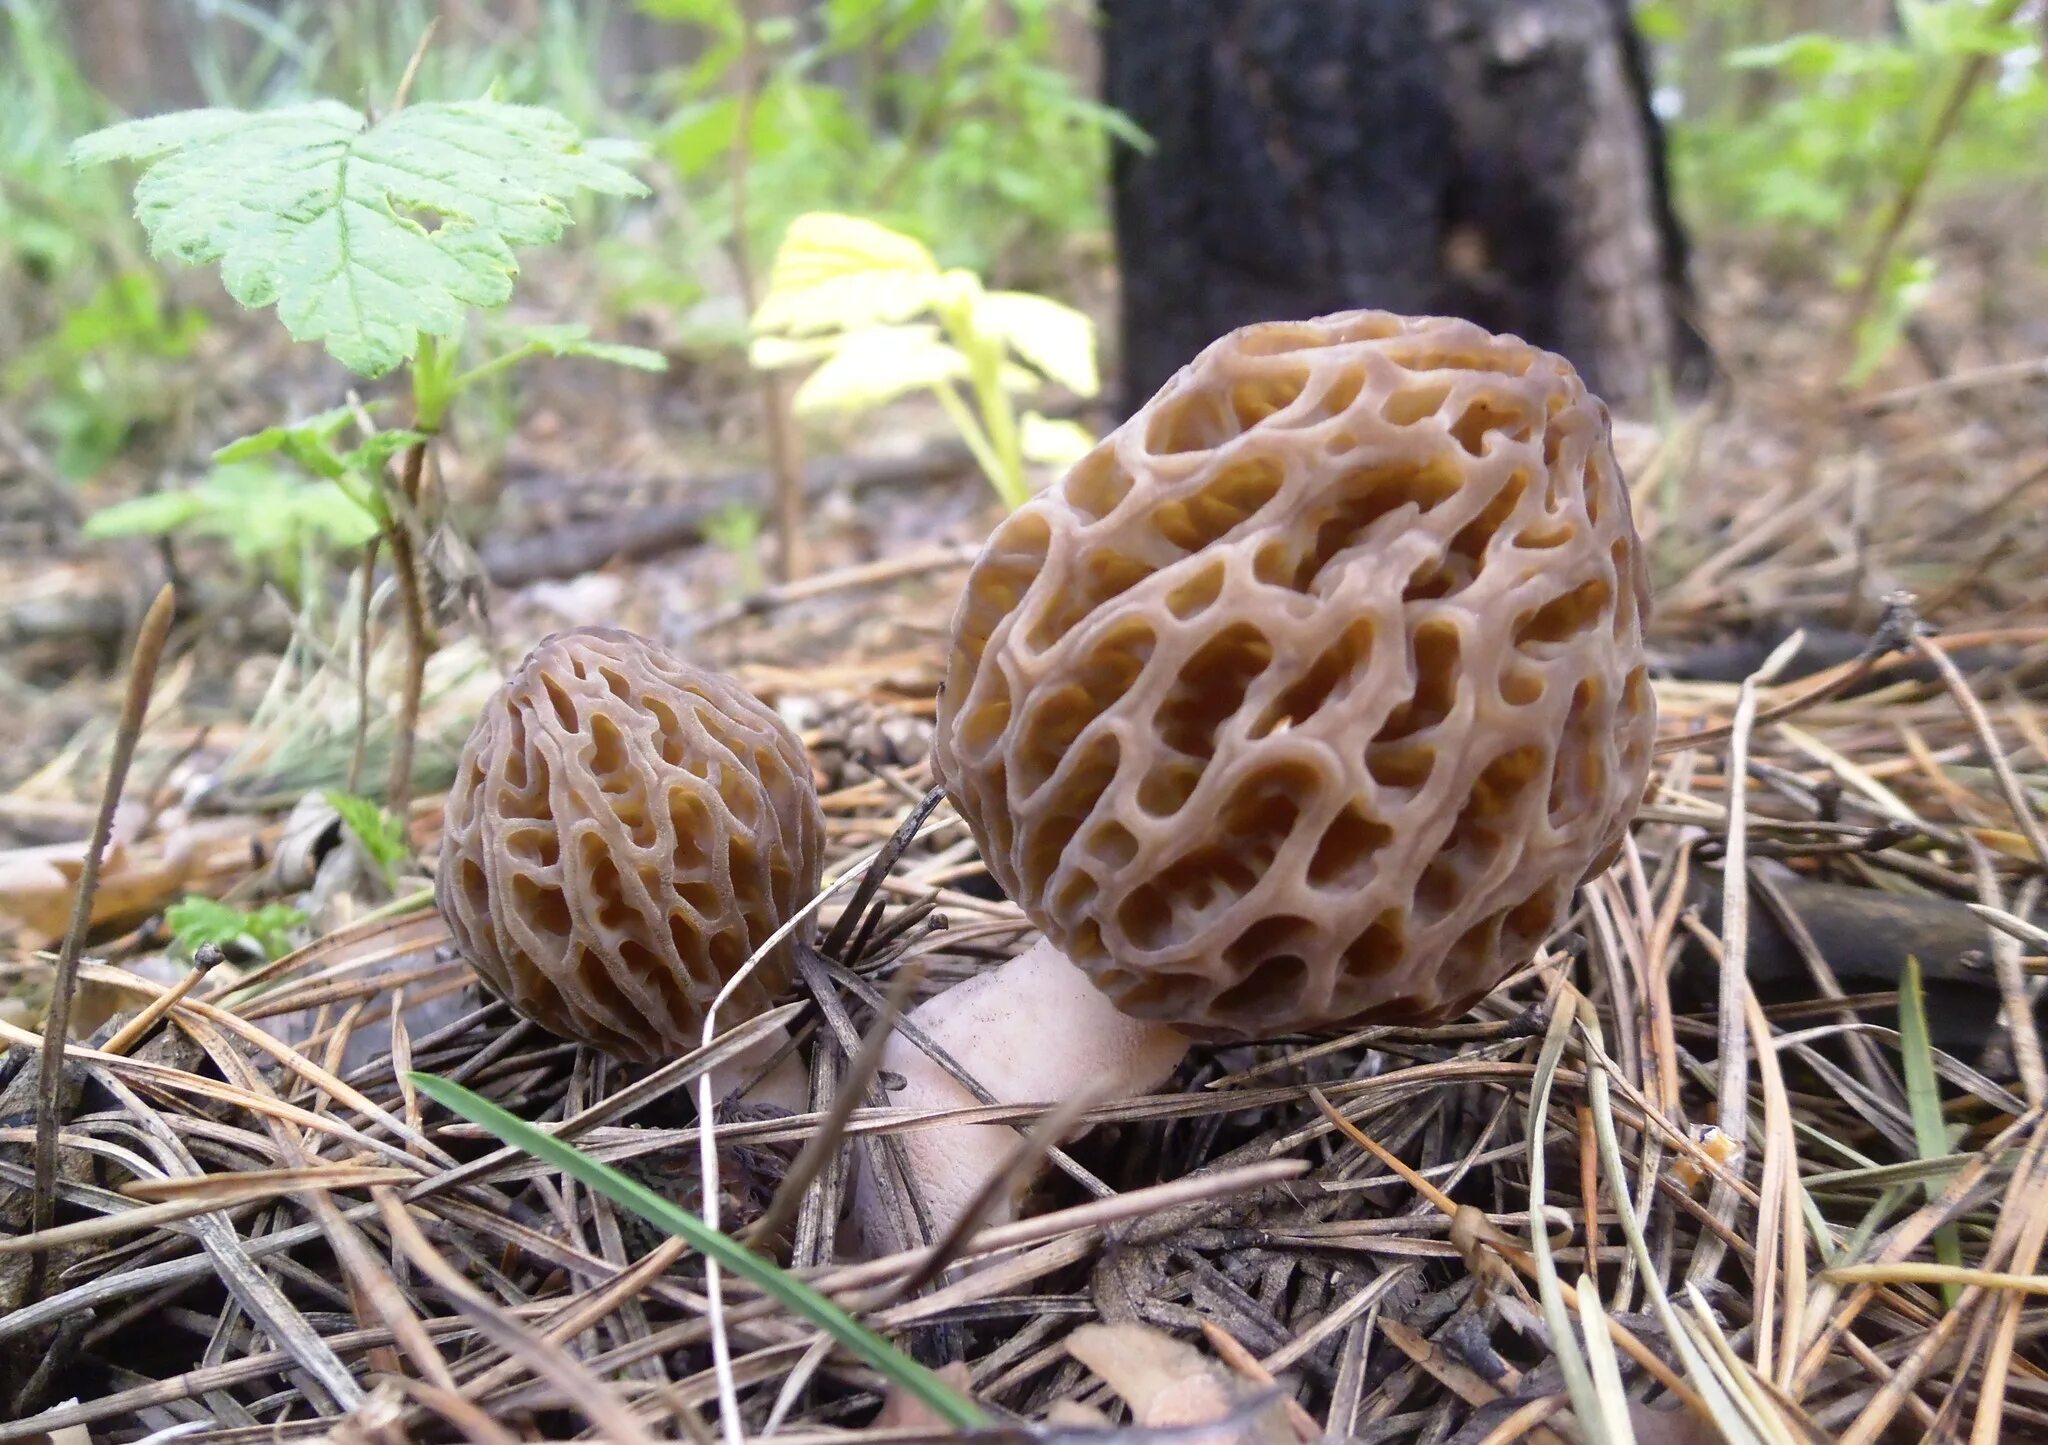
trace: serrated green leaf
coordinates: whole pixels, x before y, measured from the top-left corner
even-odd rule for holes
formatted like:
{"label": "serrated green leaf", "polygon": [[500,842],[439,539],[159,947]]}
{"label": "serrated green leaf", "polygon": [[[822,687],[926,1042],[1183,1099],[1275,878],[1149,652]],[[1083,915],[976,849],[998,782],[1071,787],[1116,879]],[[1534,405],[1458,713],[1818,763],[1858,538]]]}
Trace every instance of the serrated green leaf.
{"label": "serrated green leaf", "polygon": [[967,376],[968,360],[954,347],[940,339],[937,328],[927,325],[872,327],[850,333],[798,389],[791,402],[798,414],[869,409],[907,393]]}
{"label": "serrated green leaf", "polygon": [[216,450],[212,458],[218,464],[232,464],[281,453],[320,475],[331,476],[341,468],[341,460],[335,448],[335,440],[354,419],[353,409],[346,407],[337,407],[301,421],[272,426],[233,441]]}
{"label": "serrated green leaf", "polygon": [[1081,397],[1093,397],[1101,389],[1095,354],[1095,329],[1092,320],[1077,310],[1043,296],[1019,292],[990,292],[980,298],[974,310],[974,323],[981,331],[1000,336],[1020,359]]}
{"label": "serrated green leaf", "polygon": [[218,946],[237,945],[266,960],[291,951],[292,931],[305,925],[308,916],[299,909],[283,904],[272,904],[245,911],[201,895],[189,895],[165,910],[164,920],[173,937],[172,951],[189,960],[199,948],[209,943]]}
{"label": "serrated green leaf", "polygon": [[395,883],[397,872],[410,856],[410,846],[403,823],[371,799],[338,791],[324,793],[325,800],[339,815],[344,826],[382,871],[388,883]]}
{"label": "serrated green leaf", "polygon": [[136,187],[136,210],[156,253],[190,264],[219,263],[226,290],[245,306],[274,306],[293,337],[322,343],[342,364],[369,376],[386,372],[415,353],[421,334],[453,335],[467,307],[501,305],[518,270],[513,248],[553,242],[571,221],[567,201],[581,191],[638,196],[646,189],[624,170],[587,152],[571,123],[548,109],[482,101],[414,104],[372,126],[352,107],[325,100],[257,113],[210,108],[127,122],[87,136],[72,147],[75,164],[138,160],[147,167]]}
{"label": "serrated green leaf", "polygon": [[402,429],[378,431],[340,458],[346,472],[358,477],[373,477],[383,472],[393,459],[412,445],[429,440],[424,433]]}
{"label": "serrated green leaf", "polygon": [[651,147],[641,140],[625,136],[586,137],[581,143],[582,154],[591,159],[611,165],[622,171],[627,171],[646,162],[651,156]]}
{"label": "serrated green leaf", "polygon": [[921,242],[867,219],[833,213],[810,213],[793,220],[774,260],[767,294],[752,320],[756,332],[808,335],[903,321],[926,309],[944,291],[934,256]]}
{"label": "serrated green leaf", "polygon": [[1052,419],[1034,411],[1022,415],[1019,433],[1020,450],[1027,460],[1040,465],[1063,467],[1071,465],[1094,448],[1097,440],[1088,429],[1073,421]]}

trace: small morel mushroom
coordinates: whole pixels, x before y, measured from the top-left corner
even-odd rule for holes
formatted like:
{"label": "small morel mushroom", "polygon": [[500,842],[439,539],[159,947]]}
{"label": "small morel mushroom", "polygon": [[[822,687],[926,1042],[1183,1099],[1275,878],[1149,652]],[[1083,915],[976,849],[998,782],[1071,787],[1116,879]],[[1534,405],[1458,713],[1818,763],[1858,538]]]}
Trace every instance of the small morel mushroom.
{"label": "small morel mushroom", "polygon": [[[622,630],[587,628],[545,638],[487,705],[462,753],[448,803],[436,896],[458,947],[493,990],[542,1028],[628,1061],[652,1063],[696,1048],[705,1011],[722,987],[817,890],[823,820],[802,747],[780,718],[728,677],[690,665],[642,637]],[[782,941],[731,1000],[733,1023],[765,1009],[789,978],[793,939]]]}
{"label": "small morel mushroom", "polygon": [[[1613,861],[1646,782],[1656,715],[1641,642],[1649,588],[1605,410],[1564,359],[1465,322],[1364,312],[1247,327],[1216,342],[1048,491],[999,526],[967,579],[938,713],[935,761],[992,874],[1048,941],[923,1005],[909,1017],[1002,1102],[1054,1102],[1090,1085],[1124,1095],[1159,1086],[1194,1038],[1250,1040],[1371,1022],[1428,1022],[1459,1016],[1532,956],[1565,915],[1575,886]],[[1013,1129],[965,1126],[907,1131],[902,1140],[930,1214],[943,1229],[1017,1141]],[[897,1106],[961,1107],[971,1096],[900,1035],[884,1066],[907,1081]],[[883,1245],[870,1189],[862,1228]]]}

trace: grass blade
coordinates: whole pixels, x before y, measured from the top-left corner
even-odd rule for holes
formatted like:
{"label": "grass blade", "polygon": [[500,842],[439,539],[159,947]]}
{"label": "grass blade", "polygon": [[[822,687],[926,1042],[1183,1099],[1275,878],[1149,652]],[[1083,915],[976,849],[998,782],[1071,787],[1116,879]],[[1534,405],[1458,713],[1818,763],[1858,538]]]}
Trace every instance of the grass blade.
{"label": "grass blade", "polygon": [[1654,1315],[1679,1356],[1689,1381],[1707,1406],[1723,1438],[1738,1445],[1764,1445],[1762,1437],[1739,1407],[1731,1386],[1711,1364],[1686,1331],[1664,1285],[1631,1201],[1614,1118],[1605,1051],[1596,1013],[1574,993],[1566,996],[1578,1009],[1585,1042],[1586,1088],[1605,1178],[1622,1232],[1634,1257]]}
{"label": "grass blade", "polygon": [[[1901,1058],[1907,1098],[1917,1147],[1923,1160],[1940,1160],[1949,1155],[1952,1146],[1943,1114],[1927,1019],[1920,961],[1909,954],[1899,989],[1899,1026]],[[1963,1261],[1958,1227],[1952,1223],[1937,1229],[1932,1239],[1936,1258],[1943,1265],[1959,1269]],[[1944,1283],[1942,1293],[1947,1308],[1955,1308],[1961,1287]],[[1927,1179],[1922,1186],[1930,1203],[1940,1195],[1940,1182]]]}
{"label": "grass blade", "polygon": [[[1614,1344],[1608,1332],[1597,1279],[1582,1272],[1577,1283],[1577,1299],[1590,1369],[1594,1384],[1593,1403],[1603,1420],[1599,1435],[1623,1445],[1637,1445],[1637,1438],[1628,1414],[1628,1398]],[[1575,1412],[1581,1407],[1575,1399]],[[1588,1428],[1589,1438],[1596,1433]]]}
{"label": "grass blade", "polygon": [[1543,1212],[1547,1194],[1545,1174],[1548,1112],[1555,1076],[1573,1027],[1576,996],[1567,987],[1553,1012],[1532,1078],[1528,1122],[1529,1215],[1530,1251],[1536,1263],[1539,1298],[1556,1361],[1581,1427],[1593,1445],[1629,1445],[1633,1435],[1613,1436],[1591,1371],[1575,1334],[1575,1325],[1566,1304],[1548,1237],[1550,1225]]}
{"label": "grass blade", "polygon": [[990,1418],[974,1403],[800,1279],[705,1224],[701,1218],[457,1084],[434,1075],[416,1072],[409,1076],[422,1094],[564,1173],[694,1247],[803,1316],[954,1427],[967,1430],[988,1427]]}

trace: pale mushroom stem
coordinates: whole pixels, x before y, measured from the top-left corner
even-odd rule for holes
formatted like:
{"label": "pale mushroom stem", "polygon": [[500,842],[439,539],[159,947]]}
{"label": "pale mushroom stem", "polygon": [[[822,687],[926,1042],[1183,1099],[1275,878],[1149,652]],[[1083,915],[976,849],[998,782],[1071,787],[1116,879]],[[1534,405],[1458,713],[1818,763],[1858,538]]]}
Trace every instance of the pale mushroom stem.
{"label": "pale mushroom stem", "polygon": [[[1072,962],[1042,939],[1012,961],[955,986],[912,1010],[906,1022],[928,1037],[998,1102],[1057,1104],[1087,1090],[1105,1102],[1141,1094],[1164,1084],[1191,1045],[1188,1037],[1170,1026],[1135,1019],[1119,1011]],[[939,1125],[900,1132],[910,1185],[930,1219],[935,1239],[943,1236],[1018,1146],[1019,1129],[1006,1125]],[[892,1107],[939,1111],[978,1107],[981,1102],[900,1031],[886,1045],[882,1067]],[[881,1253],[899,1245],[872,1180],[863,1168],[856,1190],[854,1222],[869,1251]],[[1015,1218],[1024,1186],[996,1200],[982,1223],[1001,1223]]]}

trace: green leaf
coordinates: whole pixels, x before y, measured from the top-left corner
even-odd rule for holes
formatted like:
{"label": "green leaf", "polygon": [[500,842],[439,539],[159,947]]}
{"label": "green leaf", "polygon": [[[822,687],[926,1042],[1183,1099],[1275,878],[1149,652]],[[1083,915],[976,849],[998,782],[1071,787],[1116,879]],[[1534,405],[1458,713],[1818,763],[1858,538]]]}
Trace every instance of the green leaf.
{"label": "green leaf", "polygon": [[1843,378],[1848,385],[1860,385],[1886,360],[1904,337],[1906,326],[1932,288],[1937,273],[1931,257],[1900,255],[1893,257],[1874,304],[1857,332],[1855,353]]}
{"label": "green leaf", "polygon": [[727,35],[738,34],[744,26],[744,15],[737,0],[641,0],[641,9],[653,18],[668,22],[697,24]]}
{"label": "green leaf", "polygon": [[339,552],[359,549],[380,531],[378,520],[339,486],[318,484],[306,485],[287,485],[283,518],[293,533],[280,544],[284,548],[295,548],[301,533],[312,534]]}
{"label": "green leaf", "polygon": [[1723,62],[1728,68],[1737,70],[1781,69],[1796,77],[1811,79],[1824,76],[1841,68],[1854,47],[1854,42],[1816,33],[1801,33],[1767,44],[1738,48],[1727,53]]}
{"label": "green leaf", "polygon": [[677,112],[663,132],[661,149],[683,179],[694,178],[728,153],[738,136],[739,105],[735,97],[723,96],[693,104]]}
{"label": "green leaf", "polygon": [[195,523],[195,531],[228,539],[239,557],[248,562],[270,562],[286,575],[295,569],[299,549],[309,533],[338,549],[358,548],[379,530],[376,521],[337,486],[321,482],[304,483],[284,472],[257,462],[216,466],[197,490],[207,510]]}
{"label": "green leaf", "polygon": [[202,945],[235,946],[266,960],[282,956],[293,948],[292,931],[306,925],[307,915],[299,909],[278,903],[246,911],[200,895],[189,895],[165,911],[165,923],[173,935],[173,951],[189,960]]}
{"label": "green leaf", "polygon": [[1095,447],[1097,440],[1087,428],[1070,420],[1054,420],[1032,410],[1022,415],[1018,442],[1022,453],[1028,461],[1042,465],[1061,467],[1070,466]]}
{"label": "green leaf", "polygon": [[345,469],[335,444],[341,432],[351,424],[355,414],[350,407],[337,407],[301,421],[269,427],[226,444],[213,453],[215,463],[235,463],[281,453],[316,475],[332,477]]}
{"label": "green leaf", "polygon": [[1636,24],[1642,39],[1655,44],[1675,44],[1686,38],[1687,22],[1674,0],[1645,0],[1635,11]]}
{"label": "green leaf", "polygon": [[661,352],[642,347],[592,340],[587,326],[577,324],[528,326],[520,330],[520,337],[550,356],[559,358],[576,357],[600,360],[617,365],[650,372],[667,371],[667,359]]}
{"label": "green leaf", "polygon": [[388,882],[395,882],[397,871],[409,859],[410,847],[403,822],[370,799],[338,791],[327,791],[324,798],[338,813],[345,827],[383,872]]}
{"label": "green leaf", "polygon": [[356,447],[341,455],[340,460],[346,474],[367,479],[381,475],[395,457],[413,445],[428,440],[426,434],[408,429],[391,429],[377,431]]}
{"label": "green leaf", "polygon": [[705,519],[701,529],[705,538],[713,544],[728,552],[743,553],[756,546],[762,530],[762,514],[759,509],[740,503],[729,503]]}
{"label": "green leaf", "polygon": [[[1952,1146],[1942,1104],[1926,1015],[1921,965],[1916,955],[1909,954],[1899,989],[1898,1018],[1901,1058],[1908,1104],[1919,1154],[1924,1161],[1947,1157]],[[1963,1262],[1960,1236],[1954,1223],[1936,1229],[1933,1240],[1937,1261],[1959,1268]],[[1922,1186],[1930,1203],[1939,1197],[1943,1186],[1939,1179],[1928,1179]],[[1952,1284],[1941,1286],[1949,1308],[1954,1309],[1961,1287]]]}
{"label": "green leaf", "polygon": [[991,1421],[981,1408],[811,1287],[707,1224],[703,1219],[466,1089],[434,1075],[416,1072],[408,1076],[422,1094],[606,1197],[687,1243],[810,1321],[957,1430],[986,1428]]}
{"label": "green leaf", "polygon": [[135,536],[166,536],[183,529],[207,510],[206,500],[192,490],[175,490],[140,496],[111,504],[87,517],[80,531],[85,538],[96,540]]}
{"label": "green leaf", "polygon": [[824,7],[828,29],[841,38],[865,38],[874,23],[888,7],[888,0],[828,0]]}
{"label": "green leaf", "polygon": [[363,114],[336,101],[319,101],[262,112],[204,109],[126,122],[84,137],[71,148],[74,164],[137,160],[146,166],[136,188],[136,209],[157,254],[190,264],[219,263],[226,290],[245,306],[275,306],[287,330],[299,340],[320,341],[344,366],[378,376],[414,355],[421,334],[452,335],[468,306],[498,307],[509,297],[517,270],[513,248],[554,242],[571,221],[567,201],[583,190],[615,195],[642,195],[646,189],[627,172],[586,152],[574,126],[551,110],[483,101],[414,104],[368,128]]}
{"label": "green leaf", "polygon": [[1021,359],[1077,395],[1090,398],[1099,392],[1100,382],[1096,364],[1094,323],[1084,313],[1042,296],[1018,292],[991,292],[980,297],[973,312],[973,323],[980,331],[1000,336]]}
{"label": "green leaf", "polygon": [[877,406],[911,391],[937,386],[968,375],[968,362],[961,352],[939,338],[938,328],[928,325],[872,327],[850,333],[796,391],[791,403],[798,414],[861,410]]}
{"label": "green leaf", "polygon": [[793,220],[772,265],[768,292],[752,320],[756,332],[784,332],[798,336],[902,321],[926,309],[942,291],[940,274],[932,254],[920,241],[863,218],[832,213],[810,213]]}
{"label": "green leaf", "polygon": [[294,583],[303,546],[315,539],[333,549],[358,548],[378,531],[378,522],[339,487],[320,480],[308,484],[264,462],[260,459],[219,464],[196,487],[135,498],[104,509],[86,521],[84,534],[96,538],[188,532],[225,539],[242,562],[266,565],[286,584]]}

